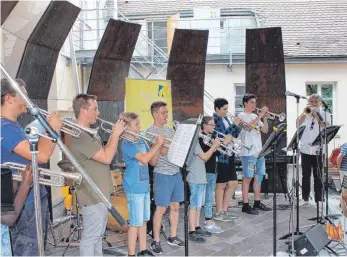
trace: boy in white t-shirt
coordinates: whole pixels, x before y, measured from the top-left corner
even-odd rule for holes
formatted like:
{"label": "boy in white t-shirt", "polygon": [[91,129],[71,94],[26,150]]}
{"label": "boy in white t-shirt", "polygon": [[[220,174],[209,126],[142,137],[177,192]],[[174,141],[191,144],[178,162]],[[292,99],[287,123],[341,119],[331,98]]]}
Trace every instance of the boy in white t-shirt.
{"label": "boy in white t-shirt", "polygon": [[[265,173],[265,157],[257,159],[256,157],[260,152],[262,148],[262,141],[260,132],[253,128],[250,132],[243,129],[241,132],[239,137],[244,145],[252,146],[251,150],[243,149],[240,157],[242,163],[243,177],[242,190],[243,204],[242,211],[249,214],[258,215],[258,210],[269,211],[272,210],[260,202],[260,194],[262,178]],[[259,116],[252,112],[256,110],[256,96],[252,94],[246,94],[243,98],[244,111],[239,114],[238,116],[241,120],[254,126],[261,127],[261,132],[265,134],[268,133],[268,123],[266,115],[268,111],[267,107],[262,108]],[[253,184],[255,199],[253,208],[249,205],[248,198],[249,187],[252,177],[254,177],[254,184]],[[263,122],[260,120],[263,119]]]}

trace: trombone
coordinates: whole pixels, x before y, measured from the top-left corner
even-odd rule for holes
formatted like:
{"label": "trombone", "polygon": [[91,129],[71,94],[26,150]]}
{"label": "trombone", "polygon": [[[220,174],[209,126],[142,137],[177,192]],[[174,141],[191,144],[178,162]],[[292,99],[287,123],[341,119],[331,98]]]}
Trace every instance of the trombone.
{"label": "trombone", "polygon": [[[72,136],[76,138],[80,138],[81,136],[82,131],[84,131],[92,135],[94,135],[98,132],[97,131],[89,128],[86,128],[75,123],[75,122],[67,120],[68,119],[63,119],[63,125],[61,129],[61,132],[63,132]],[[42,109],[39,109],[40,113],[44,116],[46,117],[51,115],[52,114],[47,111]]]}
{"label": "trombone", "polygon": [[[248,146],[242,143],[240,139],[236,138],[233,137],[231,141],[228,146],[231,144],[232,144],[233,148],[237,149],[240,153],[242,149],[243,148],[244,148],[248,150],[249,151],[251,150],[253,146]],[[216,134],[221,136],[221,141],[223,142],[225,139],[227,135],[224,134],[215,130],[214,131]]]}
{"label": "trombone", "polygon": [[[267,112],[268,118],[268,119],[273,120],[275,120],[277,117],[279,121],[282,122],[286,119],[286,115],[285,113],[275,114],[277,113]],[[256,108],[256,113],[259,114],[260,114],[261,110],[260,108]]]}
{"label": "trombone", "polygon": [[[156,143],[156,139],[157,135],[153,133],[146,131],[141,131],[137,133],[128,129],[125,129],[124,133],[120,136],[123,139],[129,141],[133,143],[137,143],[139,139],[139,138],[145,140],[149,145],[153,145]],[[99,118],[98,120],[101,122],[100,127],[103,131],[109,134],[112,134],[112,129],[107,128],[104,126],[109,126],[113,127],[114,123],[107,121],[104,120]],[[172,141],[173,140],[165,138],[167,139],[164,140],[170,143],[163,144],[163,146],[169,148]],[[126,135],[123,134],[129,134],[135,137],[135,139],[132,138]]]}
{"label": "trombone", "polygon": [[[79,186],[82,182],[82,178],[81,174],[75,172],[73,173],[68,173],[53,171],[48,169],[40,168],[38,169],[39,175],[39,184],[43,185],[50,186],[62,187],[66,185],[68,179],[72,179],[74,187],[75,186]],[[6,162],[1,164],[1,167],[5,166],[13,170],[17,170],[20,172],[16,174],[12,174],[13,181],[14,180],[20,182],[22,181],[22,173],[25,169],[27,165],[24,165],[12,162]]]}

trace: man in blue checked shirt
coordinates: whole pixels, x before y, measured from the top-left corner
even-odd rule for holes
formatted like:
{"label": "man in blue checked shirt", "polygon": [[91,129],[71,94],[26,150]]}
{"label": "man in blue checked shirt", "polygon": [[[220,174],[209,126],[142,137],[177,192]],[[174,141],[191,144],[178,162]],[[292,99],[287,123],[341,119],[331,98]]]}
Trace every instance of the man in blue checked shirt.
{"label": "man in blue checked shirt", "polygon": [[[235,157],[233,153],[230,153],[231,156],[227,155],[220,155],[217,159],[217,171],[216,190],[215,194],[216,202],[216,213],[214,217],[215,220],[227,222],[237,218],[237,216],[232,213],[228,211],[229,204],[234,193],[238,185],[238,183],[235,165]],[[227,117],[228,109],[228,100],[221,98],[217,98],[214,102],[214,108],[215,112],[213,115],[215,126],[215,130],[225,135],[227,135],[223,142],[226,145],[231,141],[233,137],[238,137],[241,130],[238,126],[241,120],[237,117],[234,121],[235,124],[232,124]]]}

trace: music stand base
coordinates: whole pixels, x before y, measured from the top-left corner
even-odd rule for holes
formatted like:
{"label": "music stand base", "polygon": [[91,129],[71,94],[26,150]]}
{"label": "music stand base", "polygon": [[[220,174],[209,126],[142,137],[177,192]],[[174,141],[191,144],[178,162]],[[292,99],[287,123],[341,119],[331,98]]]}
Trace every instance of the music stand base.
{"label": "music stand base", "polygon": [[[292,237],[292,233],[289,233],[279,238],[279,240],[284,240]],[[294,232],[294,236],[297,236],[305,234],[304,233],[299,231],[295,231],[297,232]]]}

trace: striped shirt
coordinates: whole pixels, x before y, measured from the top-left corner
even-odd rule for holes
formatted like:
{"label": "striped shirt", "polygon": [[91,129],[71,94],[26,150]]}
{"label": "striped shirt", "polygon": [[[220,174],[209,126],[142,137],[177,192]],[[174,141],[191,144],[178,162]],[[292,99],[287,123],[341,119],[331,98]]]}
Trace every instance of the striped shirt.
{"label": "striped shirt", "polygon": [[344,143],[341,147],[341,152],[340,152],[343,156],[343,158],[341,164],[341,168],[339,168],[343,171],[347,171],[347,143]]}
{"label": "striped shirt", "polygon": [[[167,175],[173,175],[179,172],[180,172],[180,168],[172,164],[168,161],[168,156],[166,155],[161,155],[161,156],[156,165],[154,168],[154,172]],[[157,135],[162,134],[167,138],[169,139],[173,139],[175,132],[172,128],[168,127],[164,127],[160,128],[153,125],[147,129],[148,132],[153,133]]]}

